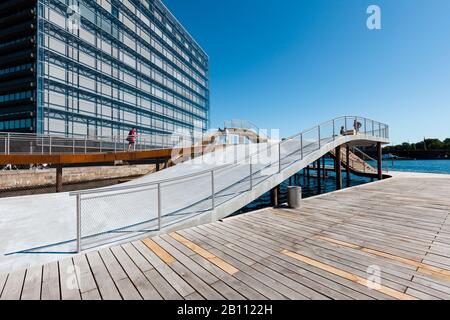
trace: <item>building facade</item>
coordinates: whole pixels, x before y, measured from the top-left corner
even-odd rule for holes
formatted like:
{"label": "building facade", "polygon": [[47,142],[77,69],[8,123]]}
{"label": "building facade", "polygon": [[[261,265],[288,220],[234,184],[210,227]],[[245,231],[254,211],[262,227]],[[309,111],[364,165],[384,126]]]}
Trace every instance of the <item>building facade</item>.
{"label": "building facade", "polygon": [[0,131],[25,132],[70,136],[115,136],[124,137],[133,126],[156,145],[163,144],[166,138],[174,132],[192,133],[206,131],[209,124],[208,56],[163,4],[158,0],[9,0],[0,4]]}

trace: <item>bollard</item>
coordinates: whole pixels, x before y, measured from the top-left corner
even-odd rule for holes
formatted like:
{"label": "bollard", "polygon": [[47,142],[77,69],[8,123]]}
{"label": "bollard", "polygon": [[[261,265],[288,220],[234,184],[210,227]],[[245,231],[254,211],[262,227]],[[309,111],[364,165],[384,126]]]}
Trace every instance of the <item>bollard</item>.
{"label": "bollard", "polygon": [[288,202],[288,206],[291,208],[295,209],[300,208],[301,204],[302,196],[302,191],[301,187],[297,186],[290,186],[287,188]]}

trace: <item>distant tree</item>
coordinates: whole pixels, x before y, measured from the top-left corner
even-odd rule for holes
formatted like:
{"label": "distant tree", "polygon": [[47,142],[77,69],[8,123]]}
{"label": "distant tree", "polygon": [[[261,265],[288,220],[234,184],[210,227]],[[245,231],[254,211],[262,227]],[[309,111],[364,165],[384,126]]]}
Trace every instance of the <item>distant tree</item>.
{"label": "distant tree", "polygon": [[403,150],[407,151],[411,149],[411,145],[409,143],[405,142],[400,146],[400,150]]}
{"label": "distant tree", "polygon": [[446,150],[450,150],[450,138],[448,138],[444,140],[444,147]]}
{"label": "distant tree", "polygon": [[431,150],[440,150],[444,149],[444,143],[442,142],[438,139],[426,139],[425,141],[428,149]]}

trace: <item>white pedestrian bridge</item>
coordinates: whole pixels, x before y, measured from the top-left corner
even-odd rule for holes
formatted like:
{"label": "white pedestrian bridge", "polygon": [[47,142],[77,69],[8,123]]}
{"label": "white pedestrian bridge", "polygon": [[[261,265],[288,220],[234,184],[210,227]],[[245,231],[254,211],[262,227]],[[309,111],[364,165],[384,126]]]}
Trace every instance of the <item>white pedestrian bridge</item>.
{"label": "white pedestrian bridge", "polygon": [[[333,119],[281,141],[266,140],[262,143],[253,143],[229,145],[169,168],[117,186],[70,193],[61,193],[14,197],[0,199],[0,257],[0,267],[12,264],[16,267],[24,264],[25,258],[34,255],[36,263],[46,261],[49,255],[69,254],[115,243],[150,234],[164,233],[225,218],[255,200],[310,164],[341,145],[359,145],[388,144],[389,130],[387,125],[365,118],[348,116]],[[359,123],[359,130],[353,130],[355,124]]]}

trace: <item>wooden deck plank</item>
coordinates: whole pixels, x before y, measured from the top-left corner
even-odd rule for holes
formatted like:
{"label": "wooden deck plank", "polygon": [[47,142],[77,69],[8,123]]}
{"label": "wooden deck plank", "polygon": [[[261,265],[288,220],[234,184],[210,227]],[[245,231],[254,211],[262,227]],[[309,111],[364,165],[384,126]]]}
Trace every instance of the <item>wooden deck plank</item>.
{"label": "wooden deck plank", "polygon": [[235,274],[235,273],[239,272],[239,269],[214,255],[210,253],[210,252],[194,243],[183,237],[177,233],[171,233],[170,236],[184,245],[201,256],[231,275]]}
{"label": "wooden deck plank", "polygon": [[153,270],[146,271],[145,274],[147,278],[152,284],[163,298],[166,300],[182,300],[182,298],[180,294],[173,288],[172,287],[155,269],[151,269]]}
{"label": "wooden deck plank", "polygon": [[139,269],[137,266],[126,253],[122,247],[112,247],[111,250],[113,254],[119,262],[129,278],[137,289],[144,300],[158,300],[162,298],[153,286]]}
{"label": "wooden deck plank", "polygon": [[204,300],[206,299],[202,297],[199,293],[195,292],[185,297],[186,300]]}
{"label": "wooden deck plank", "polygon": [[127,278],[127,275],[120,264],[119,264],[117,260],[114,256],[109,248],[107,248],[99,251],[100,256],[109,272],[113,280],[116,282],[123,279]]}
{"label": "wooden deck plank", "polygon": [[82,293],[82,299],[85,300],[100,300],[102,299],[100,293],[98,289],[93,289],[93,290],[86,292]]}
{"label": "wooden deck plank", "polygon": [[152,238],[157,244],[163,248],[168,251],[181,263],[186,267],[197,275],[205,282],[209,285],[218,281],[219,279],[215,276],[199,265],[190,259],[186,257],[177,250],[172,247],[159,237]]}
{"label": "wooden deck plank", "polygon": [[142,300],[142,298],[138,291],[133,284],[129,278],[124,278],[115,282],[116,285],[121,295],[124,300]]}
{"label": "wooden deck plank", "polygon": [[10,273],[7,277],[3,292],[0,298],[2,300],[20,300],[26,273],[26,270],[21,270]]}
{"label": "wooden deck plank", "polygon": [[159,246],[151,239],[146,238],[142,241],[145,245],[157,255],[164,263],[168,264],[172,263],[176,261],[174,257],[173,257],[163,249]]}
{"label": "wooden deck plank", "polygon": [[81,296],[78,283],[77,275],[77,271],[73,263],[72,258],[67,258],[59,261],[59,274],[60,278],[61,298],[63,300],[80,300]]}
{"label": "wooden deck plank", "polygon": [[175,272],[163,261],[152,251],[145,245],[141,241],[132,243],[138,251],[145,257],[173,288],[184,298],[196,291],[181,277]]}
{"label": "wooden deck plank", "polygon": [[92,270],[93,275],[98,286],[99,291],[103,300],[120,300],[121,296],[115,284],[101,258],[98,252],[91,252],[86,255],[89,264]]}
{"label": "wooden deck plank", "polygon": [[118,261],[114,256],[109,248],[99,250],[99,254],[109,274],[113,280],[120,294],[124,300],[142,300],[142,298],[137,289],[136,289]]}
{"label": "wooden deck plank", "polygon": [[[300,255],[294,252],[283,250],[282,253],[287,255],[295,259],[315,267],[321,269],[339,276],[359,284],[367,286],[368,280],[356,275],[334,267],[323,263],[305,256]],[[377,285],[373,289],[393,297],[397,299],[406,300],[416,300],[416,298],[412,296],[405,294],[404,293],[382,285]]]}
{"label": "wooden deck plank", "polygon": [[8,274],[6,273],[2,273],[4,274],[0,274],[0,298],[1,296],[8,277]]}
{"label": "wooden deck plank", "polygon": [[21,300],[41,300],[41,288],[43,268],[42,266],[35,266],[28,269],[25,278],[25,280],[21,297]]}
{"label": "wooden deck plank", "polygon": [[57,300],[61,299],[60,283],[59,274],[59,266],[57,262],[53,262],[43,266],[42,282],[41,289],[41,300]]}
{"label": "wooden deck plank", "polygon": [[[73,260],[75,268],[78,268],[78,286],[80,290],[81,296],[85,293],[93,291],[97,289],[97,285],[94,278],[87,260],[86,255],[82,254],[83,255],[77,255],[73,257]],[[90,294],[93,295],[93,293]]]}

